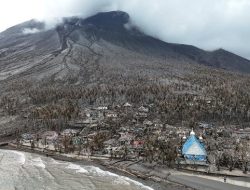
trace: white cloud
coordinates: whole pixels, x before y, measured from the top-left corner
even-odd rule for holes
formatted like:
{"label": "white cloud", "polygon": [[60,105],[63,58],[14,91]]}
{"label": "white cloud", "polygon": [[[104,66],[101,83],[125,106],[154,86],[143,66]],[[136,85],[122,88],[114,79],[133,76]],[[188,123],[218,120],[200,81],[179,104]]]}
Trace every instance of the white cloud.
{"label": "white cloud", "polygon": [[0,31],[19,23],[22,22],[29,20],[33,18],[40,18],[42,13],[42,10],[40,9],[41,5],[41,1],[39,0],[1,0],[0,13],[0,19],[1,17],[0,24]]}
{"label": "white cloud", "polygon": [[47,21],[51,25],[55,24],[61,17],[76,16],[86,17],[94,14],[100,11],[121,10],[128,12],[131,16],[132,22],[141,28],[146,33],[168,42],[183,43],[195,45],[208,50],[223,48],[237,53],[243,56],[250,58],[250,54],[248,50],[248,44],[250,44],[250,26],[248,23],[250,19],[250,0],[160,0],[7,0],[2,0],[0,10],[0,31],[20,22],[34,18]]}
{"label": "white cloud", "polygon": [[32,34],[40,32],[40,30],[36,28],[26,28],[23,30],[23,34]]}

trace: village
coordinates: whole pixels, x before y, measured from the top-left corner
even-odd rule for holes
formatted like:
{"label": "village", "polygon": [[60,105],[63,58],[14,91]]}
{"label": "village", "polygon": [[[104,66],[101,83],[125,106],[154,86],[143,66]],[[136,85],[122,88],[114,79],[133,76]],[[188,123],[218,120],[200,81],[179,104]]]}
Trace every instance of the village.
{"label": "village", "polygon": [[[250,128],[239,128],[236,126],[218,126],[212,123],[202,122],[192,126],[185,126],[185,122],[177,126],[170,125],[155,116],[152,110],[154,105],[136,107],[129,103],[122,104],[124,105],[110,106],[105,106],[82,109],[78,115],[78,119],[72,119],[67,121],[67,125],[62,126],[58,125],[58,120],[46,120],[47,125],[51,126],[46,129],[43,127],[38,130],[27,128],[25,130],[16,132],[16,139],[13,143],[18,147],[28,147],[31,149],[38,149],[46,153],[54,153],[65,154],[90,158],[100,158],[112,160],[129,160],[135,162],[139,162],[155,164],[175,168],[179,168],[202,171],[208,173],[217,173],[221,171],[225,171],[232,172],[236,170],[246,175],[250,168]],[[38,113],[34,113],[38,119],[39,117]]]}

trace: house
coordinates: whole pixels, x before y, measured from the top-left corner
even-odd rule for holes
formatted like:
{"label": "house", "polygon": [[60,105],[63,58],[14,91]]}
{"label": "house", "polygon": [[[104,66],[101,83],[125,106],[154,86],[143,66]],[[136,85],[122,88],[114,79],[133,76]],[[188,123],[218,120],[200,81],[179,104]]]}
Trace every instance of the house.
{"label": "house", "polygon": [[25,133],[21,135],[23,141],[26,142],[30,142],[32,139],[33,141],[34,135],[27,133]]}
{"label": "house", "polygon": [[247,128],[243,129],[235,130],[233,134],[233,137],[242,138],[250,138],[250,128]]}
{"label": "house", "polygon": [[117,118],[118,116],[118,114],[114,112],[109,112],[104,115],[108,118]]}
{"label": "house", "polygon": [[184,144],[182,148],[182,154],[186,160],[199,161],[206,161],[207,155],[205,148],[203,144],[196,136],[193,130],[192,131],[189,137]]}
{"label": "house", "polygon": [[47,131],[43,133],[42,136],[43,140],[47,143],[44,144],[48,143],[52,143],[55,142],[58,138],[58,133],[54,131]]}
{"label": "house", "polygon": [[68,122],[68,126],[73,129],[83,129],[86,123],[84,122],[86,121],[78,120],[74,120],[76,121],[72,121]]}
{"label": "house", "polygon": [[121,136],[118,140],[121,146],[122,145],[130,145],[134,138],[134,135],[133,135],[129,133],[120,133]]}
{"label": "house", "polygon": [[139,112],[135,114],[134,117],[139,118],[147,118],[148,116],[148,114],[143,112]]}
{"label": "house", "polygon": [[80,145],[84,143],[84,141],[82,137],[76,136],[72,138],[73,145]]}
{"label": "house", "polygon": [[132,107],[132,105],[131,104],[127,102],[128,103],[126,103],[122,106],[127,107]]}
{"label": "house", "polygon": [[153,122],[146,119],[145,121],[144,119],[143,125],[150,126],[154,125],[153,124]]}
{"label": "house", "polygon": [[104,145],[104,149],[107,154],[111,154],[112,152],[112,151],[116,150],[119,145],[119,141],[118,143],[117,139],[110,139],[108,140],[103,143]]}
{"label": "house", "polygon": [[75,136],[81,131],[74,129],[66,129],[60,134],[63,136]]}
{"label": "house", "polygon": [[142,105],[139,109],[138,107],[138,111],[141,112],[148,113],[149,112],[149,108],[147,108],[143,106]]}
{"label": "house", "polygon": [[104,106],[101,107],[101,106],[96,109],[100,111],[103,110],[108,110],[108,107]]}
{"label": "house", "polygon": [[199,128],[204,129],[209,129],[214,127],[213,124],[206,123],[204,122],[200,122],[199,124]]}
{"label": "house", "polygon": [[142,140],[134,140],[136,141],[132,141],[132,143],[131,143],[133,148],[136,149],[142,149],[144,144],[144,141]]}

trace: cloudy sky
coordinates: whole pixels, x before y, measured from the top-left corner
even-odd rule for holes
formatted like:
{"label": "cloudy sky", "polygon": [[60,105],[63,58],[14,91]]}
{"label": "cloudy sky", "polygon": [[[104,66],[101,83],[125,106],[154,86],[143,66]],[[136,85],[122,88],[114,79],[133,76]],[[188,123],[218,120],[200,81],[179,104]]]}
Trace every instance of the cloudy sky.
{"label": "cloudy sky", "polygon": [[132,22],[147,34],[152,35],[162,40],[169,42],[191,44],[207,50],[212,50],[222,48],[232,51],[240,55],[250,59],[250,53],[249,49],[250,39],[250,0],[0,0],[1,4],[0,9],[0,31],[21,22],[34,18],[47,21],[48,25],[52,25],[63,17],[72,16],[76,16],[86,17],[94,14],[100,11],[121,10],[129,13],[131,17]]}

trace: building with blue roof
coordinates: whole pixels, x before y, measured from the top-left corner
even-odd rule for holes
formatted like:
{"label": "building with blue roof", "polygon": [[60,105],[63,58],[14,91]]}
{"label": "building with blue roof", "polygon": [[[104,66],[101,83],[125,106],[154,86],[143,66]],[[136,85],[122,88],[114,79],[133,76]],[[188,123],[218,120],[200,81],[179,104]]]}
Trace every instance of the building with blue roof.
{"label": "building with blue roof", "polygon": [[182,148],[182,154],[186,160],[199,161],[206,161],[207,159],[207,153],[205,149],[204,145],[195,135],[194,131],[192,129],[192,133],[191,131],[190,135],[184,144]]}

